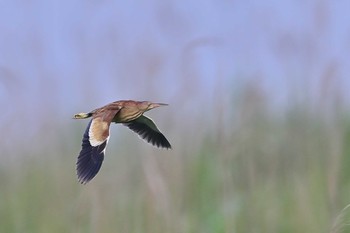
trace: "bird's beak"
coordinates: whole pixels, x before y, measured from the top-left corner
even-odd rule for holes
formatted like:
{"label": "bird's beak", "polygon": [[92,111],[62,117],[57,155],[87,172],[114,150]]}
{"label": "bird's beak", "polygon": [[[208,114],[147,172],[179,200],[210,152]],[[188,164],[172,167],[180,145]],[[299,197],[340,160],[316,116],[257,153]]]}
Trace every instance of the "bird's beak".
{"label": "bird's beak", "polygon": [[167,106],[169,104],[161,103],[153,103],[151,104],[149,109],[151,109],[163,106]]}

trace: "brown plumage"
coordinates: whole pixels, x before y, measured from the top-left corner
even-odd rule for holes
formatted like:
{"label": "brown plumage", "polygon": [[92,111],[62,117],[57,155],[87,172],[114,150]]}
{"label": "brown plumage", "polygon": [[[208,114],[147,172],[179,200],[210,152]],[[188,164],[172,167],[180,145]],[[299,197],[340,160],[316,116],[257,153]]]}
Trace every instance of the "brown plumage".
{"label": "brown plumage", "polygon": [[163,106],[168,104],[155,103],[144,101],[121,100],[111,103],[103,107],[94,110],[88,113],[81,113],[74,115],[74,119],[83,119],[92,117],[84,133],[82,143],[82,148],[77,160],[77,173],[79,182],[85,184],[91,180],[99,171],[103,161],[105,152],[109,137],[109,130],[111,122],[117,123],[121,123],[136,133],[142,138],[153,145],[171,150],[171,145],[165,137],[159,130],[151,119],[143,115],[143,113],[157,107]]}

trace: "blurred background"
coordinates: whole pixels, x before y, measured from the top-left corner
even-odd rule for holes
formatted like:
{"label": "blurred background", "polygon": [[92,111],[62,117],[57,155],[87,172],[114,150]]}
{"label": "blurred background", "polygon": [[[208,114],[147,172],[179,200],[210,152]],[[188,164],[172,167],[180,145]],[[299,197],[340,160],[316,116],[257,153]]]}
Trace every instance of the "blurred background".
{"label": "blurred background", "polygon": [[[267,1],[172,1],[52,0],[10,1],[2,0],[0,4],[0,127],[2,134],[0,145],[0,232],[97,232],[174,233],[193,232],[244,233],[349,232],[350,213],[347,206],[350,202],[350,77],[350,2],[345,0]],[[92,182],[85,186],[78,183],[75,172],[75,162],[81,146],[81,138],[89,120],[71,120],[74,113],[89,111],[119,99],[147,100],[168,103],[167,107],[148,112],[172,144],[173,150],[160,150],[141,141],[133,132],[119,125],[113,125],[106,157],[102,169]]]}

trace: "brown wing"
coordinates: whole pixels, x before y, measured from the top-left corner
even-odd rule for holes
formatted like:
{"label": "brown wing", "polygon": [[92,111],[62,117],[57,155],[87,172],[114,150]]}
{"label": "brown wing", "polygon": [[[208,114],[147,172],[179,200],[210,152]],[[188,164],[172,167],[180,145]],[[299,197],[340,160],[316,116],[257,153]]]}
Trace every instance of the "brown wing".
{"label": "brown wing", "polygon": [[153,145],[164,148],[171,149],[171,146],[169,142],[165,137],[159,130],[151,119],[143,115],[138,118],[132,121],[123,124],[136,133],[142,138]]}
{"label": "brown wing", "polygon": [[78,157],[76,165],[78,179],[80,183],[85,184],[91,180],[99,171],[103,161],[105,152],[109,137],[109,128],[111,121],[115,114],[119,111],[114,111],[110,112],[105,112],[103,115],[103,112],[97,113],[89,123],[87,127],[83,136],[82,144],[82,148]]}
{"label": "brown wing", "polygon": [[97,146],[102,144],[103,143],[108,139],[109,135],[109,130],[110,124],[115,115],[117,114],[120,109],[121,108],[116,108],[106,107],[101,109],[93,114],[93,118],[90,125],[88,134],[91,146]]}

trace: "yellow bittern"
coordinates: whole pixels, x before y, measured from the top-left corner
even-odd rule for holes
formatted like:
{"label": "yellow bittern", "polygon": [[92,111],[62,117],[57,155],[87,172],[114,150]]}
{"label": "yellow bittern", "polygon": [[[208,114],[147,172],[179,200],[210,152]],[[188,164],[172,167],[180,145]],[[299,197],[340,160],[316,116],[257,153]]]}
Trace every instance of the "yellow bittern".
{"label": "yellow bittern", "polygon": [[136,133],[142,138],[153,145],[171,150],[171,145],[165,137],[159,130],[153,121],[149,118],[143,115],[145,112],[157,107],[163,106],[168,104],[154,103],[146,101],[141,101],[123,100],[111,103],[103,107],[94,110],[88,113],[79,113],[74,115],[74,119],[83,119],[92,117],[83,135],[82,148],[77,160],[76,167],[78,179],[80,183],[85,184],[91,180],[99,171],[103,161],[105,152],[109,137],[109,129],[111,122],[117,123],[121,123]]}

